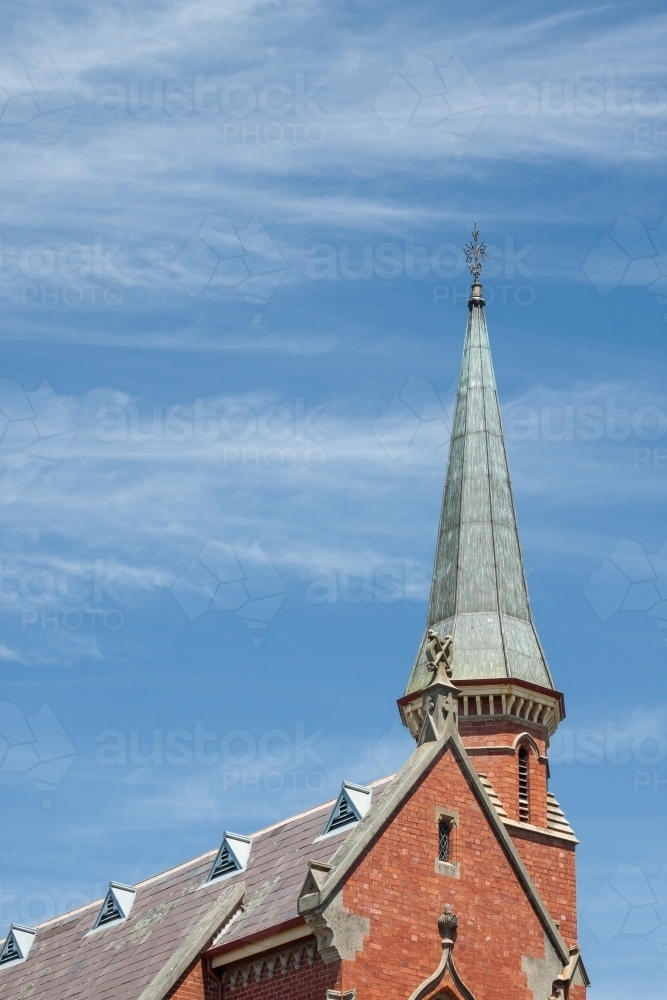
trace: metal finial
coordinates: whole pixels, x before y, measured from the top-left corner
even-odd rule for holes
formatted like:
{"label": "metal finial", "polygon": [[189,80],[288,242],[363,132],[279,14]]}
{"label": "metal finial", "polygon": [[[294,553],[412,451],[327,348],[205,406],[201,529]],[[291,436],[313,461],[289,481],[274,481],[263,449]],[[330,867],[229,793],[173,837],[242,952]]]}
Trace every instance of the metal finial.
{"label": "metal finial", "polygon": [[480,275],[483,269],[483,262],[490,259],[484,243],[478,243],[479,234],[475,223],[475,227],[472,232],[472,238],[471,242],[463,247],[466,257],[466,261],[475,283],[478,283]]}

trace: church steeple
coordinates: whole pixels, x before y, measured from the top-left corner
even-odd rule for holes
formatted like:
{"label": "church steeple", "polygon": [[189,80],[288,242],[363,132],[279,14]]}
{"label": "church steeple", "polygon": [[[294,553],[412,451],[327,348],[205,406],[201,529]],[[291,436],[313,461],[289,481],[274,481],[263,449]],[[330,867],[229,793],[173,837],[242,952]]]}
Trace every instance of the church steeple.
{"label": "church steeple", "polygon": [[[554,685],[532,621],[487,330],[480,274],[486,251],[475,228],[471,242],[465,249],[473,278],[463,356],[454,417],[426,628],[453,639],[452,677],[455,684],[505,679],[528,683],[545,691]],[[427,686],[431,678],[427,662],[425,633],[402,703]]]}

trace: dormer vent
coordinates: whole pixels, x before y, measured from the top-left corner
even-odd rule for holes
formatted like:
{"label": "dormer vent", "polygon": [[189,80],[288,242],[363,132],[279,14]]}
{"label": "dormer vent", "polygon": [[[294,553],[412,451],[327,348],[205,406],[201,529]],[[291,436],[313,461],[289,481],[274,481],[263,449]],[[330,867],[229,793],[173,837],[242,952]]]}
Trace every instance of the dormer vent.
{"label": "dormer vent", "polygon": [[367,787],[344,781],[337,801],[324,828],[323,835],[336,832],[345,827],[358,823],[367,813],[371,803],[372,790]]}
{"label": "dormer vent", "polygon": [[132,908],[136,894],[136,888],[112,881],[109,885],[108,891],[94,925],[93,931],[112,923],[121,921],[127,918]]}
{"label": "dormer vent", "polygon": [[207,881],[211,881],[224,878],[246,869],[249,858],[252,844],[251,838],[224,831],[222,843],[208,877]]}
{"label": "dormer vent", "polygon": [[11,925],[0,954],[0,967],[17,964],[26,960],[34,940],[36,933],[36,929],[16,924]]}

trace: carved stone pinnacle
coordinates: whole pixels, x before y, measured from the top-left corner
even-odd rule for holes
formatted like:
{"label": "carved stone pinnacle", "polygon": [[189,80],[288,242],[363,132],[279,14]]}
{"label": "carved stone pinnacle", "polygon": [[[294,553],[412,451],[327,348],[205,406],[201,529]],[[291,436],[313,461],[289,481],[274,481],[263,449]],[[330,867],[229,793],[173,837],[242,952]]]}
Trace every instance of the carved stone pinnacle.
{"label": "carved stone pinnacle", "polygon": [[433,672],[433,680],[435,681],[441,666],[443,666],[447,677],[451,679],[452,673],[453,651],[453,644],[451,636],[446,636],[442,639],[433,629],[429,628],[427,632],[425,651],[428,669]]}

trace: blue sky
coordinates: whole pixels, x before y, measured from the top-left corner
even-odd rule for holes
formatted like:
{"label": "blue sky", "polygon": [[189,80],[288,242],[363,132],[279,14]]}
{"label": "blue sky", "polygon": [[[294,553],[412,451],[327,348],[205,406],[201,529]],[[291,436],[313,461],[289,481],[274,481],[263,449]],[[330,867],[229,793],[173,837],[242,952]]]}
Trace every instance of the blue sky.
{"label": "blue sky", "polygon": [[485,276],[488,318],[534,616],[568,715],[552,746],[552,787],[579,837],[580,936],[596,1000],[663,997],[667,978],[667,698],[667,548],[667,409],[665,343],[667,332],[667,80],[663,63],[667,16],[657,3],[496,5],[263,3],[8,5],[1,50],[0,470],[2,497],[0,784],[5,809],[0,872],[2,920],[31,923],[100,895],[110,878],[131,883],[217,845],[224,827],[245,833],[335,794],[343,778],[367,782],[398,767],[412,747],[395,711],[421,637],[466,314],[467,278],[460,249],[476,221],[492,255]]}

